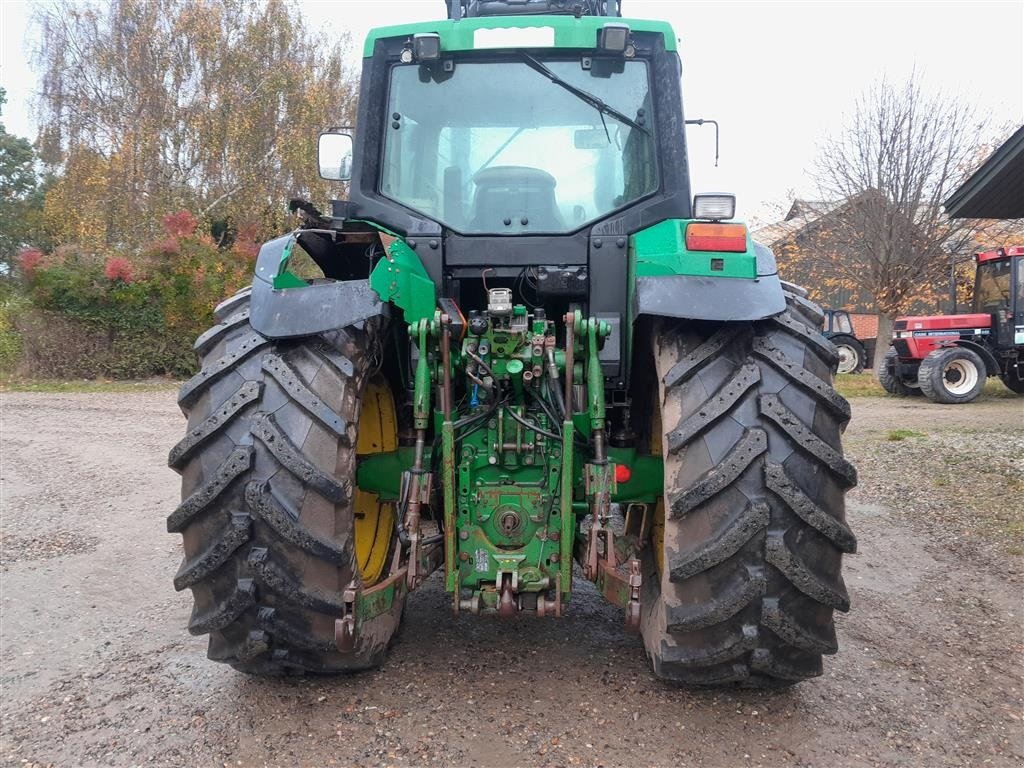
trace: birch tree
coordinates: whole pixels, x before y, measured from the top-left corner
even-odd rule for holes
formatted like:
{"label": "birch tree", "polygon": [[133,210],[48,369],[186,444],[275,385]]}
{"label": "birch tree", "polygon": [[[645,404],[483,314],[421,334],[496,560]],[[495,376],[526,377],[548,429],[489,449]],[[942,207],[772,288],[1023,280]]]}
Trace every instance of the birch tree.
{"label": "birch tree", "polygon": [[298,12],[281,0],[114,0],[100,4],[58,0],[35,12],[40,32],[33,58],[42,73],[42,91],[38,106],[40,156],[47,167],[62,176],[47,194],[46,217],[58,240],[104,248],[135,249],[159,232],[162,216],[181,209],[191,209],[207,221],[236,228],[256,224],[267,234],[281,227],[289,197],[306,197],[323,203],[330,191],[316,173],[316,136],[324,127],[352,122],[356,97],[355,75],[344,64],[347,39],[329,39],[308,29]]}

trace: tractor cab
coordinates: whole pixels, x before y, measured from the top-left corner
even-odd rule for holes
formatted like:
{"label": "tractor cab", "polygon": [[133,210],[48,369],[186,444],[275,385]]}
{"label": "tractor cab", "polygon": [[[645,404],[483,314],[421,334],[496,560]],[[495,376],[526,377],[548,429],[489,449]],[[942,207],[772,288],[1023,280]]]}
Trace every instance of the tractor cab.
{"label": "tractor cab", "polygon": [[867,350],[863,342],[857,338],[849,313],[845,310],[825,309],[824,314],[822,334],[836,346],[839,356],[838,373],[859,373],[867,366],[870,358]]}
{"label": "tractor cab", "polygon": [[973,296],[973,313],[991,315],[991,332],[995,346],[1001,350],[1024,344],[1024,245],[984,252],[977,255],[977,266]]}
{"label": "tractor cab", "polygon": [[827,309],[825,312],[825,317],[823,322],[824,334],[828,337],[839,334],[844,334],[853,335],[854,332],[851,319],[848,312],[844,310],[837,310]]}

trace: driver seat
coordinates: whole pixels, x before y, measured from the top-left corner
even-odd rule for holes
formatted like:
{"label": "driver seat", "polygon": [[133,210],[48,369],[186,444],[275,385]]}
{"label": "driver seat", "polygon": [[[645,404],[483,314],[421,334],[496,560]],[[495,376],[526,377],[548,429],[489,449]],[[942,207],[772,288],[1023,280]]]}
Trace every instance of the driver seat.
{"label": "driver seat", "polygon": [[474,231],[499,233],[528,231],[533,232],[564,230],[564,222],[559,212],[554,192],[557,180],[550,174],[537,168],[515,166],[498,166],[480,171],[472,178],[476,186],[470,229]]}

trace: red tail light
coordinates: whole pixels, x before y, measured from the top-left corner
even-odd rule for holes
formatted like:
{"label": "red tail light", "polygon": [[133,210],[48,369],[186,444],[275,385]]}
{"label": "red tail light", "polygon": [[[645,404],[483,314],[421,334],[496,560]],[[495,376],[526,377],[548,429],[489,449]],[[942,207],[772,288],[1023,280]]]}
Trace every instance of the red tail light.
{"label": "red tail light", "polygon": [[617,483],[625,483],[629,481],[631,477],[631,470],[627,465],[617,464],[615,466],[615,479]]}
{"label": "red tail light", "polygon": [[746,226],[742,224],[689,223],[686,230],[686,248],[691,251],[734,252],[746,252],[747,233]]}

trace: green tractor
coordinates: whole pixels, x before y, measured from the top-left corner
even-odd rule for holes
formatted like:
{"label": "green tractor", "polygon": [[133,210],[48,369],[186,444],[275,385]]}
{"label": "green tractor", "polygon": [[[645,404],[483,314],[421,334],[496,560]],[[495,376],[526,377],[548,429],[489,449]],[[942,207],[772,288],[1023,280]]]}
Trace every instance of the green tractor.
{"label": "green tractor", "polygon": [[454,612],[552,620],[567,613],[577,579],[586,579],[622,610],[623,629],[639,632],[658,677],[695,685],[777,686],[822,674],[822,655],[837,651],[833,612],[849,608],[840,559],[857,545],[844,519],[844,494],[857,480],[839,445],[850,407],[831,387],[838,352],[820,332],[823,315],[800,288],[779,281],[773,255],[735,221],[732,195],[691,195],[675,33],[666,23],[622,18],[615,0],[450,0],[447,20],[375,29],[365,42],[357,130],[321,136],[320,174],[347,183],[348,196],[324,215],[306,201],[293,201],[301,226],[261,247],[252,286],[217,307],[218,323],[195,342],[203,367],[179,392],[188,431],[169,456],[183,480],[182,501],[168,519],[168,530],[182,534],[185,556],[173,584],[194,594],[190,632],[209,635],[209,657],[250,673],[340,673],[379,665],[400,625],[407,596],[437,570]]}

